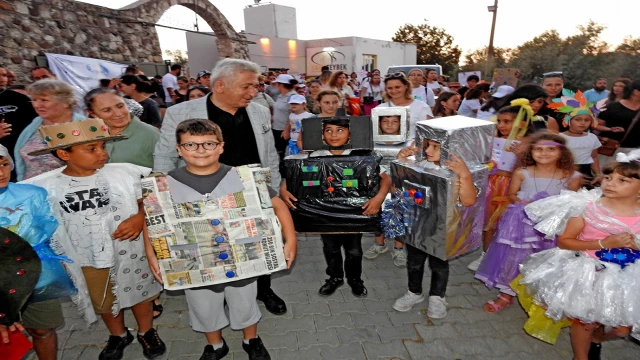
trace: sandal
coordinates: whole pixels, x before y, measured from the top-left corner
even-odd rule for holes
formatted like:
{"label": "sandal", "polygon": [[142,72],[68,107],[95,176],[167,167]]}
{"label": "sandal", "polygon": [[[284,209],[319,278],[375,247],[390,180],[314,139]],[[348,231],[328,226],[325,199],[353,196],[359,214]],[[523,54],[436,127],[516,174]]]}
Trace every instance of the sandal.
{"label": "sandal", "polygon": [[[504,305],[499,304],[494,301],[495,300],[490,300],[483,306],[483,310],[488,313],[492,314],[497,313],[503,310],[513,304],[513,298],[508,298],[500,293],[497,298],[507,303]],[[488,311],[487,309],[487,305],[490,306],[493,311]]]}
{"label": "sandal", "polygon": [[152,303],[152,307],[154,314],[155,312],[159,313],[157,315],[153,315],[153,319],[156,319],[162,315],[164,309],[162,304],[156,304],[155,300],[153,300]]}

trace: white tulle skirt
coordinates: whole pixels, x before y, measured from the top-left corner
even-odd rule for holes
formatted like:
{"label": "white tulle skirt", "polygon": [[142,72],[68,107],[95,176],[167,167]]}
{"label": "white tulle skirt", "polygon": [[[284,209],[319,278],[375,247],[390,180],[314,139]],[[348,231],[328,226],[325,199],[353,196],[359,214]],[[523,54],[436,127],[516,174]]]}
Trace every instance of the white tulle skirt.
{"label": "white tulle skirt", "polygon": [[576,319],[586,323],[598,323],[608,326],[632,326],[636,332],[640,327],[640,260],[623,268],[616,264],[597,260],[588,256],[581,252],[555,248],[530,255],[520,266],[521,283],[527,287],[527,293],[531,294],[534,302],[547,309],[545,315],[557,321],[565,317]]}

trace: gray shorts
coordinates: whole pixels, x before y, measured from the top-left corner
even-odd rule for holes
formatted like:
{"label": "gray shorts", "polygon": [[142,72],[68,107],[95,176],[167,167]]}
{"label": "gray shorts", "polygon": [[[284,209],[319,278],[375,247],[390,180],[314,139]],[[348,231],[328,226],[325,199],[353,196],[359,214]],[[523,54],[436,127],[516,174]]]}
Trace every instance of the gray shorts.
{"label": "gray shorts", "polygon": [[[243,329],[258,322],[261,318],[261,314],[256,300],[257,292],[257,282],[254,281],[249,284],[241,287],[227,286],[222,287],[219,285],[190,289],[186,289],[185,293],[188,304],[189,310],[190,325],[194,331],[203,332],[211,332],[219,330],[230,324],[232,329],[237,330]],[[229,320],[227,319],[224,308],[224,304],[225,298],[229,309]]]}

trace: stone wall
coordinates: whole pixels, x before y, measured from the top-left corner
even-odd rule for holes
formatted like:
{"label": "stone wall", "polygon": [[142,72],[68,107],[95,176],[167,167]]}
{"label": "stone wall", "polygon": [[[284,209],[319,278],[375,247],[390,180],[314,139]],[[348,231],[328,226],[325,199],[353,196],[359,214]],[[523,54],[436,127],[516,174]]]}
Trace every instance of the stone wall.
{"label": "stone wall", "polygon": [[42,55],[46,52],[104,59],[125,63],[150,62],[163,62],[157,33],[153,24],[157,22],[165,11],[174,5],[182,5],[196,11],[212,28],[217,35],[219,56],[249,59],[246,38],[235,31],[224,16],[208,0],[198,1],[195,6],[193,0],[140,0],[126,7],[116,10],[70,0],[0,0],[0,63],[17,74],[19,83],[26,83],[30,81],[28,72],[35,64],[35,56]]}

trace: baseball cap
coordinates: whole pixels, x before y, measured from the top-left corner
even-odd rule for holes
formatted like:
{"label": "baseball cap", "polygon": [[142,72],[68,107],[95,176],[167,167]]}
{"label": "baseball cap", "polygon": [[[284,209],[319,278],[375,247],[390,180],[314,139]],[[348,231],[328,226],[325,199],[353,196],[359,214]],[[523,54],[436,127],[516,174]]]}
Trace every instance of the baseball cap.
{"label": "baseball cap", "polygon": [[492,96],[494,98],[502,98],[514,92],[514,88],[508,85],[500,85],[497,90]]}
{"label": "baseball cap", "polygon": [[206,75],[211,75],[211,72],[206,70],[201,70],[203,71],[198,72],[197,77],[198,79]]}
{"label": "baseball cap", "polygon": [[292,76],[288,74],[281,74],[279,75],[278,75],[275,81],[272,82],[287,84],[290,84],[292,79],[294,79],[293,76]]}
{"label": "baseball cap", "polygon": [[8,160],[10,167],[11,170],[15,169],[14,168],[14,163],[12,158],[10,154],[9,153],[8,149],[4,146],[0,144],[0,156],[4,157]]}
{"label": "baseball cap", "polygon": [[306,88],[306,84],[302,83],[301,83],[297,85],[297,88]]}
{"label": "baseball cap", "polygon": [[288,103],[291,104],[301,104],[306,103],[306,99],[304,96],[300,95],[292,95],[289,99]]}

